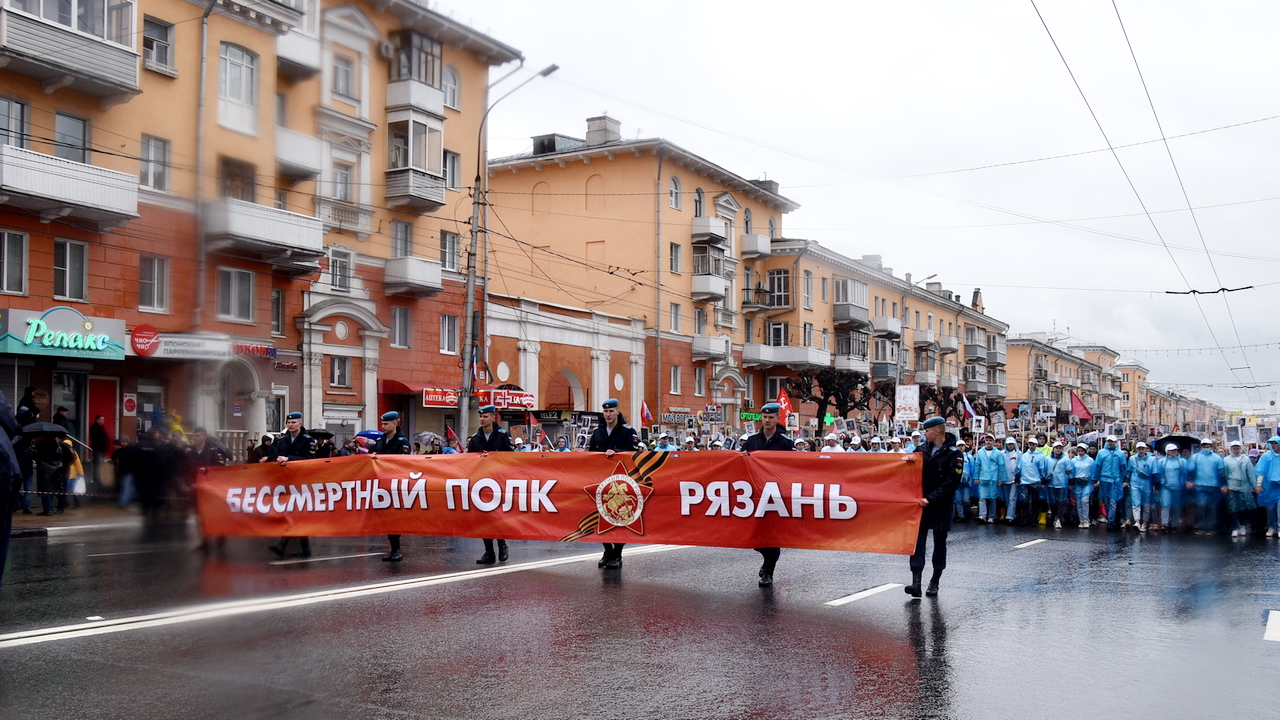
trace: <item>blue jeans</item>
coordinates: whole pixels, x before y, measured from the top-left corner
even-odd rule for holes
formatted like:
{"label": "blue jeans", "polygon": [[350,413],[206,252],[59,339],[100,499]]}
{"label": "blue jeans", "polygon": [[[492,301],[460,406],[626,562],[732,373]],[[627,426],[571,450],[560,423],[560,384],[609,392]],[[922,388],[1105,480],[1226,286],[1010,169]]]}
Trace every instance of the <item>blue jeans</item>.
{"label": "blue jeans", "polygon": [[1197,519],[1200,530],[1213,531],[1217,526],[1218,508],[1221,496],[1221,490],[1217,487],[1197,486],[1195,490],[1195,502],[1197,506]]}
{"label": "blue jeans", "polygon": [[1280,503],[1274,503],[1266,505],[1267,521],[1268,527],[1274,529],[1280,529]]}
{"label": "blue jeans", "polygon": [[1049,487],[1047,489],[1049,496],[1049,504],[1054,520],[1060,521],[1067,514],[1068,508],[1068,488],[1064,487]]}
{"label": "blue jeans", "polygon": [[954,509],[956,516],[962,519],[967,517],[967,513],[970,506],[970,486],[966,483],[962,483],[955,494],[954,505]]}
{"label": "blue jeans", "polygon": [[1018,497],[1019,497],[1019,485],[1016,483],[1009,483],[1003,486],[1002,491],[1006,504],[1006,518],[1012,521],[1016,514]]}
{"label": "blue jeans", "polygon": [[1088,522],[1090,518],[1090,498],[1092,491],[1092,483],[1089,479],[1081,480],[1073,480],[1073,492],[1077,500],[1077,509],[1080,522]]}
{"label": "blue jeans", "polygon": [[1117,512],[1117,502],[1114,495],[1115,486],[1121,483],[1114,481],[1101,481],[1099,487],[1099,498],[1100,504],[1106,508],[1107,521],[1108,526],[1113,529],[1117,527],[1119,522],[1119,516]]}
{"label": "blue jeans", "polygon": [[33,488],[34,482],[34,471],[27,473],[22,479],[21,484],[21,491],[19,499],[20,506],[23,511],[30,511],[31,507],[29,494]]}
{"label": "blue jeans", "polygon": [[121,487],[119,499],[119,506],[126,509],[132,502],[134,493],[134,478],[132,473],[125,473],[121,479]]}

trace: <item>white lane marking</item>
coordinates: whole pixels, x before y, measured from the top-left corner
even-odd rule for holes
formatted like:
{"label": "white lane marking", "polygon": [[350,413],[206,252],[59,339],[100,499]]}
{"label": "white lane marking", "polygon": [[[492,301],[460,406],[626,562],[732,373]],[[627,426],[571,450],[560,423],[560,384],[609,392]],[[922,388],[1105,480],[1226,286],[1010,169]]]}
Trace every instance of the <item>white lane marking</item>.
{"label": "white lane marking", "polygon": [[[176,547],[129,551],[89,554],[85,556],[89,558],[119,556],[145,554],[163,552],[170,552],[178,548]],[[185,545],[180,547],[186,547]]]}
{"label": "white lane marking", "polygon": [[1268,614],[1268,620],[1263,640],[1280,642],[1280,611],[1272,610]]}
{"label": "white lane marking", "polygon": [[[10,647],[145,628],[227,617],[394,592],[398,591],[589,561],[599,559],[599,552],[588,554],[432,576],[275,597],[205,604],[172,611],[73,625],[60,626],[0,635],[0,648]],[[633,556],[682,549],[682,546],[654,545],[625,550],[625,556]]]}
{"label": "white lane marking", "polygon": [[309,558],[302,558],[290,560],[278,560],[269,562],[270,565],[285,565],[325,561],[343,559],[367,557],[377,555],[382,555],[381,551],[374,552],[334,556],[328,556]]}
{"label": "white lane marking", "polygon": [[871,588],[857,593],[824,603],[826,606],[840,606],[855,601],[863,599],[887,590],[903,587],[902,583],[888,583],[883,585]]}
{"label": "white lane marking", "polygon": [[1021,549],[1033,546],[1040,543],[1048,542],[1048,539],[1043,538],[1039,539],[1033,540],[1023,543],[1014,546],[1014,549]]}
{"label": "white lane marking", "polygon": [[88,616],[85,620],[92,621],[100,621],[104,619],[104,617],[102,616]]}

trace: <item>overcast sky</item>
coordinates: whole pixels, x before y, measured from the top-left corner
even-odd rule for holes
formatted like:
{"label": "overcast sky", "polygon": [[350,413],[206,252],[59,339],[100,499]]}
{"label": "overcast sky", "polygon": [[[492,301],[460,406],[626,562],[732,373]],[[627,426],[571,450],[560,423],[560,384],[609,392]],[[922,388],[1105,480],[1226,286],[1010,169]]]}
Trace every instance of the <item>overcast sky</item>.
{"label": "overcast sky", "polygon": [[[897,274],[932,275],[966,299],[981,286],[989,313],[1011,324],[1011,333],[1051,331],[1118,349],[1210,348],[1195,354],[1122,353],[1147,365],[1154,382],[1244,384],[1280,382],[1280,346],[1222,353],[1213,348],[1280,342],[1280,252],[1276,238],[1280,222],[1280,117],[1280,42],[1280,3],[1116,0],[1159,121],[1159,127],[1110,0],[1036,0],[1066,62],[1065,66],[1030,0],[980,2],[649,2],[637,4],[568,1],[487,0],[481,3],[441,2],[437,8],[523,51],[529,74],[554,61],[562,68],[550,78],[536,81],[503,102],[490,120],[492,157],[528,151],[530,136],[555,131],[582,138],[587,117],[606,112],[621,121],[623,137],[663,137],[748,178],[769,177],[803,207],[782,220],[786,236],[812,239],[852,257],[878,252]],[[1250,390],[1215,387],[1185,388],[1231,408],[1266,408],[1280,386]],[[1208,290],[1275,283],[1229,295],[1231,316],[1222,296],[1168,296],[1163,291]],[[1068,64],[1102,127],[1100,131],[1068,72]],[[1189,213],[1170,153],[1195,213]]]}

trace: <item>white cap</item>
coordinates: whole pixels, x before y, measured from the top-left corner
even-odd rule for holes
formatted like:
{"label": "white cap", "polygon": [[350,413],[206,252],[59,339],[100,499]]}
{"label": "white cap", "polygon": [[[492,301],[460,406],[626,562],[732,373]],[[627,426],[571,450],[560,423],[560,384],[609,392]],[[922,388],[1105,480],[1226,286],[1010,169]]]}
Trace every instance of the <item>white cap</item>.
{"label": "white cap", "polygon": [[1215,443],[1213,439],[1209,437],[1205,437],[1200,440],[1200,445],[1207,445],[1205,444],[1211,445]]}
{"label": "white cap", "polygon": [[902,439],[898,437],[894,437],[890,438],[890,443],[902,444]]}
{"label": "white cap", "polygon": [[861,444],[861,438],[856,434],[849,437],[851,444]]}
{"label": "white cap", "polygon": [[921,432],[918,430],[914,430],[911,434],[912,437],[917,437],[921,436]]}
{"label": "white cap", "polygon": [[1087,443],[1081,442],[1076,446],[1079,448],[1086,449],[1089,447]]}
{"label": "white cap", "polygon": [[967,446],[967,444],[963,439],[959,439],[955,442],[956,446]]}
{"label": "white cap", "polygon": [[839,437],[836,433],[832,432],[833,433],[829,433],[825,436],[825,440],[839,441]]}
{"label": "white cap", "polygon": [[1243,447],[1242,443],[1240,441],[1236,440],[1237,441],[1232,441],[1229,443],[1229,447]]}
{"label": "white cap", "polygon": [[723,446],[723,442],[719,440],[717,440],[712,443],[713,447],[716,446]]}
{"label": "white cap", "polygon": [[745,433],[741,436],[740,441],[744,441],[750,437],[750,433]]}
{"label": "white cap", "polygon": [[1117,437],[1113,435],[1109,435],[1106,439],[1106,441],[1111,442],[1118,442]]}
{"label": "white cap", "polygon": [[670,438],[671,436],[669,432],[665,431],[664,431],[657,437],[660,439],[666,438]]}
{"label": "white cap", "polygon": [[1149,448],[1149,446],[1144,442],[1140,442],[1136,444],[1135,449],[1138,448]]}
{"label": "white cap", "polygon": [[1055,441],[1052,445],[1052,447],[1063,447],[1063,443],[1060,441]]}
{"label": "white cap", "polygon": [[696,440],[696,436],[690,435],[685,438],[684,442],[687,443],[695,443],[696,445],[697,438]]}
{"label": "white cap", "polygon": [[1008,444],[1015,444],[1016,446],[1017,442],[1016,439],[1012,437],[1006,437],[1005,442],[1006,446]]}
{"label": "white cap", "polygon": [[1173,451],[1179,451],[1178,445],[1174,443],[1170,443],[1165,446],[1165,452],[1167,453]]}
{"label": "white cap", "polygon": [[870,442],[874,444],[878,444],[882,442],[881,438],[878,436],[876,436],[872,438]]}
{"label": "white cap", "polygon": [[518,437],[514,439],[513,443],[517,445],[523,444],[524,440]]}

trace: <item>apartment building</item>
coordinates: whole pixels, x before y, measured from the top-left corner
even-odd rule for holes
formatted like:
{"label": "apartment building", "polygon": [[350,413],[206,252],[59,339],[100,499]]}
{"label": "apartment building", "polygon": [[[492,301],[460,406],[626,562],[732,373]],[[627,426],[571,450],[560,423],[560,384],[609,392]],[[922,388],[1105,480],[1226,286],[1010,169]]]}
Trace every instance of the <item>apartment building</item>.
{"label": "apartment building", "polygon": [[374,426],[379,410],[401,408],[409,426],[440,430],[458,404],[423,408],[426,386],[460,384],[462,373],[459,322],[464,295],[457,222],[447,209],[467,199],[461,168],[474,163],[490,68],[521,59],[520,52],[413,1],[326,3],[303,0],[246,4],[217,1],[203,22],[204,5],[183,1],[10,0],[0,11],[0,228],[3,232],[4,347],[0,348],[0,388],[10,397],[33,385],[47,409],[63,404],[83,430],[96,414],[106,415],[112,433],[134,435],[165,415],[208,426],[231,442],[281,427],[284,413],[301,409],[307,425],[346,434]]}
{"label": "apartment building", "polygon": [[1121,386],[1120,390],[1121,396],[1119,403],[1121,419],[1136,422],[1144,426],[1157,423],[1147,423],[1147,378],[1150,372],[1146,367],[1135,361],[1125,361],[1117,364],[1114,369],[1120,374]]}

